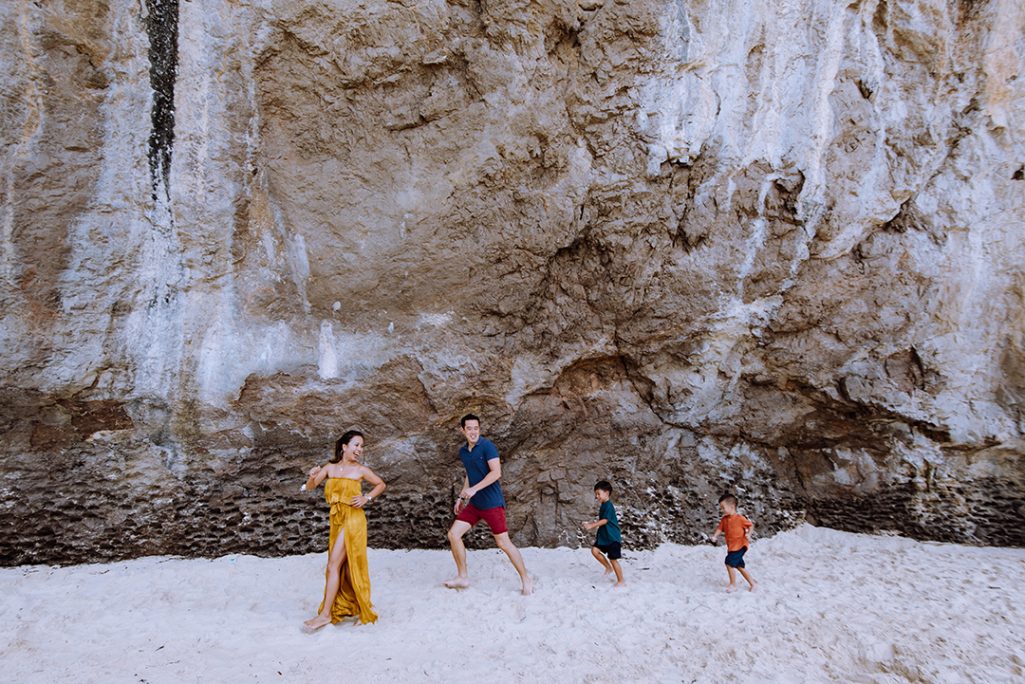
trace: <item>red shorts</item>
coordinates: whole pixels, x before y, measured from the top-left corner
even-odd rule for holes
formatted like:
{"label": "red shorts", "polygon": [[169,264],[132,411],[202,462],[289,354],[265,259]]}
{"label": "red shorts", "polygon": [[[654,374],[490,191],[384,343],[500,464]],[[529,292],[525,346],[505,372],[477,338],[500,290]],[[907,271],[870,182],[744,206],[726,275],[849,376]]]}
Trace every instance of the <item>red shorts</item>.
{"label": "red shorts", "polygon": [[500,506],[483,510],[476,508],[472,503],[468,503],[457,516],[456,520],[465,522],[472,526],[482,519],[487,523],[493,535],[498,535],[508,531],[505,513],[505,508]]}

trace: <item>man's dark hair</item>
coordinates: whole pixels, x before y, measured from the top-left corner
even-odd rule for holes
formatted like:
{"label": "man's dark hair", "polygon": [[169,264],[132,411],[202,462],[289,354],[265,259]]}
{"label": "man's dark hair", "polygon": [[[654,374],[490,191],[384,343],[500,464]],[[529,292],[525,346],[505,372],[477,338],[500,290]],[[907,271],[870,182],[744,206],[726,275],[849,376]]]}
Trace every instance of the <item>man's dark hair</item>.
{"label": "man's dark hair", "polygon": [[364,436],[359,430],[348,430],[336,441],[334,458],[329,460],[332,463],[336,463],[340,461],[342,456],[343,447],[348,444],[351,440],[357,436],[363,438]]}
{"label": "man's dark hair", "polygon": [[612,491],[612,486],[609,482],[605,480],[601,480],[595,484],[594,489],[596,491],[600,490],[605,492],[611,495]]}
{"label": "man's dark hair", "polygon": [[460,420],[460,428],[465,428],[466,421],[474,420],[480,423],[479,417],[471,413],[464,415]]}
{"label": "man's dark hair", "polygon": [[739,503],[737,498],[732,494],[727,493],[721,496],[718,501],[720,504],[724,502],[729,504],[735,507],[737,507]]}

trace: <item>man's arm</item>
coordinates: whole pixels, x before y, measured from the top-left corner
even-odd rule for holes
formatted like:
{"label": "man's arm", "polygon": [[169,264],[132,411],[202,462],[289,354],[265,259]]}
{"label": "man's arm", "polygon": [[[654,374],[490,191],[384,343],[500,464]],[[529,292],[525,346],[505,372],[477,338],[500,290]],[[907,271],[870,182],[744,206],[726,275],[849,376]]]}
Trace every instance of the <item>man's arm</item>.
{"label": "man's arm", "polygon": [[501,468],[500,461],[497,455],[488,461],[489,472],[482,480],[472,487],[464,488],[464,493],[468,498],[474,496],[477,492],[499,480],[501,476]]}
{"label": "man's arm", "polygon": [[465,495],[469,487],[468,477],[464,475],[464,482],[460,493],[454,505],[454,511],[456,515],[459,515],[465,505],[470,497]]}

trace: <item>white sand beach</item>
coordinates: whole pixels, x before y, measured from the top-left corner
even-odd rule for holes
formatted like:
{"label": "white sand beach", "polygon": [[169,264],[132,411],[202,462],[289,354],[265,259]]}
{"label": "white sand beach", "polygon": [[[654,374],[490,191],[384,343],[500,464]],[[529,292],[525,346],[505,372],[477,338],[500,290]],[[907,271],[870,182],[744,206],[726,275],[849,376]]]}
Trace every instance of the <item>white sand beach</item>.
{"label": "white sand beach", "polygon": [[322,587],[323,553],[279,559],[233,556],[201,561],[164,557],[62,568],[34,566],[0,569],[0,680],[12,682],[407,682],[411,681],[704,682],[1011,682],[1025,679],[1025,549],[978,548],[805,527],[756,541],[747,556],[748,568],[760,585],[757,592],[724,593],[723,547],[666,545],[654,551],[626,551],[623,565],[629,588],[614,591],[586,550],[527,548],[523,555],[538,584],[535,596],[520,597],[514,571],[498,550],[469,552],[473,588],[457,592],[439,586],[452,572],[451,556],[445,551],[369,551],[374,603],[381,617],[375,625],[339,624],[307,636],[300,624],[314,613]]}

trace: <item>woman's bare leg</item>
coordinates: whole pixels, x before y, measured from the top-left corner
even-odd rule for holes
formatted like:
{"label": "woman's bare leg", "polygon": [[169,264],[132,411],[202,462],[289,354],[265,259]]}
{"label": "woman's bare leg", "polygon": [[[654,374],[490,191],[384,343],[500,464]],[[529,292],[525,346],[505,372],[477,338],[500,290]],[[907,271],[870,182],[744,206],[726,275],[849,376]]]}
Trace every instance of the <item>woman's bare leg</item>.
{"label": "woman's bare leg", "polygon": [[323,606],[319,614],[303,623],[309,629],[317,629],[331,623],[331,609],[340,586],[341,576],[346,559],[346,552],[343,535],[341,532],[337,537],[329,559]]}

